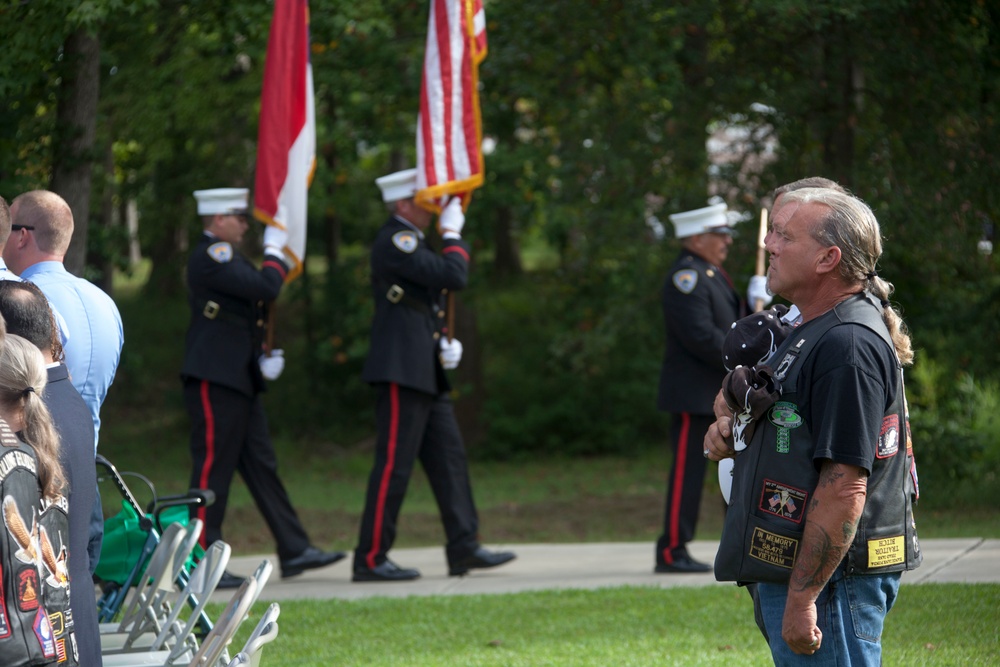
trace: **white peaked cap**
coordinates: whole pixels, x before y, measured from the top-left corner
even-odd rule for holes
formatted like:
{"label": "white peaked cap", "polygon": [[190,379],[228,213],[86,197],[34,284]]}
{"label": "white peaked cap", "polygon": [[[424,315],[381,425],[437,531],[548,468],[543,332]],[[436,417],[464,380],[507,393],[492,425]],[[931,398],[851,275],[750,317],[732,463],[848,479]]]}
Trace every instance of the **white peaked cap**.
{"label": "white peaked cap", "polygon": [[392,173],[378,178],[375,182],[381,191],[384,202],[393,202],[411,197],[416,194],[416,187],[417,169],[413,168]]}
{"label": "white peaked cap", "polygon": [[197,201],[197,212],[199,216],[217,215],[228,215],[232,214],[243,215],[248,214],[248,189],[242,188],[218,188],[195,191],[193,194]]}
{"label": "white peaked cap", "polygon": [[669,218],[675,228],[675,237],[680,239],[708,232],[731,233],[732,231],[727,215],[727,206],[724,202],[703,208],[670,215]]}

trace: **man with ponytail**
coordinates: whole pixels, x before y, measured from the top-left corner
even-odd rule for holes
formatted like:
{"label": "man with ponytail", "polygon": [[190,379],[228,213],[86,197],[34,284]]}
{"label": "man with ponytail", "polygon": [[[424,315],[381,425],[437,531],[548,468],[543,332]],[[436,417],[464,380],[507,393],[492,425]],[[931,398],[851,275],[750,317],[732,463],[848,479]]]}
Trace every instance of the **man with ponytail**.
{"label": "man with ponytail", "polygon": [[869,206],[849,194],[829,188],[805,188],[783,193],[765,242],[769,254],[768,289],[797,305],[803,320],[768,361],[782,385],[782,395],[758,425],[747,448],[737,456],[728,440],[732,419],[720,415],[705,438],[705,456],[714,460],[735,456],[731,501],[714,569],[718,580],[758,584],[754,603],[776,664],[880,665],[883,620],[895,601],[902,571],[916,568],[922,560],[912,510],[918,494],[901,368],[913,361],[909,335],[888,299],[893,287],[876,272],[882,249],[879,225]]}

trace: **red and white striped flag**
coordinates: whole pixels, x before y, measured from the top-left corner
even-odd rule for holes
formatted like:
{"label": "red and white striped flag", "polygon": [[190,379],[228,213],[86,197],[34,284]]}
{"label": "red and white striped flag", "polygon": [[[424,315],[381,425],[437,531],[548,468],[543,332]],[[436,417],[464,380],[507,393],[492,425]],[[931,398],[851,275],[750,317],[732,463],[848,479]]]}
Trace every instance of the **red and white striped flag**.
{"label": "red and white striped flag", "polygon": [[431,211],[440,211],[443,196],[461,194],[466,205],[472,190],[484,184],[481,119],[478,90],[478,66],[487,54],[485,17],[481,0],[431,0],[417,131],[417,203]]}
{"label": "red and white striped flag", "polygon": [[305,254],[307,219],[307,197],[315,167],[315,115],[312,70],[310,61],[309,12],[307,0],[276,0],[267,51],[261,100],[254,205],[254,216],[261,221],[288,230],[288,240],[285,251],[293,263],[286,280],[290,281],[301,273]]}

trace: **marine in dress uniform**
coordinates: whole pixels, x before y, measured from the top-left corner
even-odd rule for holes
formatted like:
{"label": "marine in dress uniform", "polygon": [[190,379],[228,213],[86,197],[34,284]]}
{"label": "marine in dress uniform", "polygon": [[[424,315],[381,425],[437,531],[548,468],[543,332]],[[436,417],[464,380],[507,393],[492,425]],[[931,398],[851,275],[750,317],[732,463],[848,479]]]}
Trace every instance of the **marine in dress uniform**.
{"label": "marine in dress uniform", "polygon": [[[284,367],[280,349],[264,353],[265,304],[278,297],[288,269],[283,253],[286,233],[270,225],[264,233],[265,259],[260,270],[235,248],[247,230],[247,189],[223,188],[194,192],[206,229],[190,255],[187,276],[191,317],[182,372],[185,403],[192,425],[190,444],[193,463],[190,488],[211,489],[217,498],[211,506],[191,509],[206,524],[201,538],[203,548],[222,537],[222,526],[233,474],[239,471],[275,539],[283,578],[336,562],[344,557],[344,552],[325,552],[312,545],[277,473],[277,463],[260,395],[266,388],[265,379],[275,380]],[[227,573],[220,586],[237,587],[243,580]]]}
{"label": "marine in dress uniform", "polygon": [[442,336],[443,313],[439,301],[445,291],[465,288],[469,261],[468,246],[460,239],[464,218],[459,199],[453,199],[441,214],[439,225],[444,243],[440,255],[428,247],[424,234],[433,214],[415,205],[416,169],[410,169],[377,179],[384,201],[392,204],[394,212],[377,234],[371,253],[372,292],[375,302],[370,351],[361,377],[376,388],[377,439],[374,465],[370,475],[358,544],[354,552],[353,581],[394,581],[418,579],[419,571],[398,566],[386,556],[394,542],[398,516],[414,464],[419,460],[427,475],[438,506],[447,539],[446,552],[450,576],[464,575],[471,569],[498,566],[515,558],[514,553],[488,551],[478,542],[478,518],[472,494],[464,445],[454,414],[445,370],[457,366],[461,356],[461,343]]}
{"label": "marine in dress uniform", "polygon": [[726,372],[722,358],[723,341],[732,324],[741,316],[743,305],[729,277],[721,267],[732,241],[725,203],[669,216],[683,247],[664,284],[662,301],[666,330],[666,350],[661,369],[658,397],[658,409],[671,413],[671,443],[674,456],[668,479],[663,532],[656,543],[655,572],[708,572],[712,567],[692,559],[685,546],[694,537],[707,463],[701,451],[705,434],[713,419],[713,403]]}

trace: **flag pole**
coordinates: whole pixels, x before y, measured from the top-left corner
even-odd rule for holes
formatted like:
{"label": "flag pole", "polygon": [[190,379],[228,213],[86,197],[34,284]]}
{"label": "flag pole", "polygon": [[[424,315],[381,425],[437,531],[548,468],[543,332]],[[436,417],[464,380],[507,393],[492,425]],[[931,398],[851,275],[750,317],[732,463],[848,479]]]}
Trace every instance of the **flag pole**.
{"label": "flag pole", "polygon": [[[762,208],[761,213],[757,249],[756,269],[755,276],[765,276],[765,262],[766,258],[765,241],[767,233],[768,223],[768,212],[766,208]],[[764,300],[759,298],[754,301],[753,308],[754,312],[760,312],[764,306]]]}

